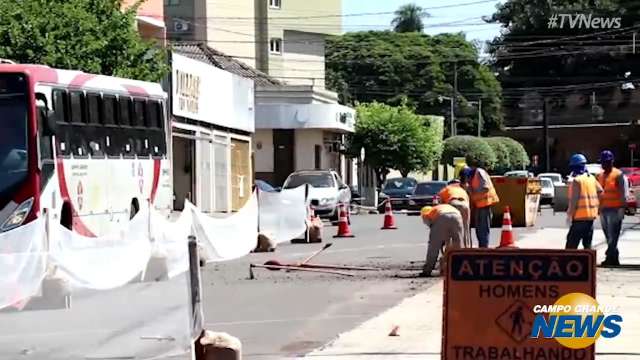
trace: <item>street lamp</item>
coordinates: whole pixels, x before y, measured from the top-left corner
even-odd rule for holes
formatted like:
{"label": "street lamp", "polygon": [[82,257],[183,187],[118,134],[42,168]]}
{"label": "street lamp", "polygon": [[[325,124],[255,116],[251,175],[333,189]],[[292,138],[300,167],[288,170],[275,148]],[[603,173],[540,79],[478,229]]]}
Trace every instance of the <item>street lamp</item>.
{"label": "street lamp", "polygon": [[478,104],[478,125],[477,136],[480,137],[481,137],[482,122],[482,100],[481,98],[477,101],[470,101],[467,103],[474,105]]}
{"label": "street lamp", "polygon": [[455,124],[454,111],[454,102],[452,97],[449,97],[440,95],[438,98],[439,102],[444,102],[442,101],[446,100],[450,101],[450,129],[451,136],[455,136],[456,132],[454,122]]}

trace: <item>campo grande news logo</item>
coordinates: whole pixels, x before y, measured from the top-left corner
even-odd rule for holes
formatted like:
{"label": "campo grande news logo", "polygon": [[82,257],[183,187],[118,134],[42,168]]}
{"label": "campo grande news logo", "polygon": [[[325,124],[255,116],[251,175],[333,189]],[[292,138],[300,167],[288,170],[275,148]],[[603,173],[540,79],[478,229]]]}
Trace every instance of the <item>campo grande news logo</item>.
{"label": "campo grande news logo", "polygon": [[533,311],[537,314],[534,320],[530,336],[532,338],[555,338],[561,345],[573,349],[581,349],[591,346],[601,336],[605,338],[612,338],[618,336],[621,331],[622,316],[615,314],[605,315],[616,310],[615,307],[599,305],[596,300],[587,294],[579,293],[570,293],[561,297],[552,305],[535,305]]}

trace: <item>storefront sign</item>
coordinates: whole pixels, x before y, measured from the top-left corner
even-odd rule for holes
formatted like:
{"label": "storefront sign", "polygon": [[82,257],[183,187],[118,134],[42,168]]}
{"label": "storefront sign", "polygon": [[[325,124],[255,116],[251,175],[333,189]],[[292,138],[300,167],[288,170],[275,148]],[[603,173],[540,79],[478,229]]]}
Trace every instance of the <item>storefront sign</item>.
{"label": "storefront sign", "polygon": [[244,78],[205,63],[174,53],[172,57],[172,111],[174,116],[192,119],[229,128],[250,132],[254,132],[254,82],[250,79]]}

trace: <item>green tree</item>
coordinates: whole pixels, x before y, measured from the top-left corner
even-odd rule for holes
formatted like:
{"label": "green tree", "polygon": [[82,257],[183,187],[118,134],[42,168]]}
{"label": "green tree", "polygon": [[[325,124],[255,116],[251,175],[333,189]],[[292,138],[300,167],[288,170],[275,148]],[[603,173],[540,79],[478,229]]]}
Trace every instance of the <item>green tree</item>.
{"label": "green tree", "polygon": [[349,139],[347,152],[352,156],[359,156],[361,149],[365,149],[365,163],[373,168],[380,184],[384,182],[390,169],[398,169],[405,177],[412,171],[430,169],[440,157],[442,149],[442,118],[436,117],[426,117],[415,114],[411,108],[405,105],[395,107],[380,103],[361,104],[357,107],[358,119],[355,126],[355,132]]}
{"label": "green tree", "polygon": [[510,149],[505,142],[503,138],[490,137],[485,139],[487,143],[492,149],[496,157],[496,162],[490,170],[494,173],[498,174],[502,174],[507,171],[511,170]]}
{"label": "green tree", "polygon": [[122,0],[1,0],[0,8],[0,58],[7,58],[17,62],[42,64],[57,68],[78,70],[93,73],[118,76],[150,81],[158,81],[167,73],[166,52],[151,42],[144,41],[138,33],[135,24],[135,15],[139,4],[128,9],[122,9]]}
{"label": "green tree", "polygon": [[511,138],[507,137],[497,137],[494,139],[500,139],[508,149],[511,166],[511,169],[516,170],[522,170],[529,166],[530,162],[529,156],[525,149],[523,145],[517,141]]}
{"label": "green tree", "polygon": [[[488,21],[501,24],[503,28],[502,34],[489,43],[489,50],[494,56],[494,64],[500,75],[500,79],[505,91],[512,88],[511,94],[518,95],[523,87],[542,87],[546,86],[588,84],[622,80],[625,72],[637,69],[640,64],[640,55],[633,53],[630,40],[640,20],[640,8],[637,1],[629,0],[602,0],[596,1],[578,0],[509,0],[497,5],[497,10]],[[617,29],[597,29],[580,26],[569,27],[567,20],[562,27],[549,27],[549,18],[554,14],[591,14],[595,17],[621,17],[621,27]],[[560,25],[561,18],[557,17]]]}
{"label": "green tree", "polygon": [[[328,87],[339,93],[342,102],[347,104],[366,103],[375,101],[397,106],[406,100],[408,105],[415,108],[418,114],[435,114],[450,118],[450,108],[449,101],[440,101],[440,96],[452,97],[455,67],[458,75],[458,88],[456,114],[459,133],[477,133],[477,106],[471,106],[466,103],[482,98],[483,130],[486,134],[491,130],[500,128],[502,124],[501,88],[492,71],[486,66],[478,62],[478,50],[474,44],[466,40],[464,34],[444,34],[432,36],[421,33],[398,33],[389,31],[349,33],[330,39],[327,44],[327,77]],[[447,133],[450,126],[445,126]],[[454,60],[458,65],[454,67]]]}
{"label": "green tree", "polygon": [[444,142],[444,146],[442,159],[445,163],[452,164],[455,157],[465,157],[467,164],[471,166],[478,166],[487,169],[492,169],[497,162],[496,155],[487,142],[482,138],[470,136],[456,136],[448,138]]}
{"label": "green tree", "polygon": [[424,26],[422,19],[429,16],[429,14],[419,6],[415,4],[405,4],[394,12],[395,17],[392,21],[392,25],[394,26],[394,31],[401,33],[410,32],[423,32]]}

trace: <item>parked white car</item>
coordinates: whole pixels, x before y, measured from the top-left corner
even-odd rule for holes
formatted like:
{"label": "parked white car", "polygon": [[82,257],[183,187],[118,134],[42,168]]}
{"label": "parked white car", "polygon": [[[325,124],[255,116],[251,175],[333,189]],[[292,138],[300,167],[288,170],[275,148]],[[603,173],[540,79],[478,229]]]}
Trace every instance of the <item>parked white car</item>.
{"label": "parked white car", "polygon": [[322,218],[327,218],[337,222],[339,214],[338,204],[342,203],[349,206],[351,199],[351,192],[348,186],[344,184],[337,172],[330,170],[310,170],[306,171],[298,171],[289,175],[285,181],[283,188],[286,189],[294,188],[306,184],[310,184],[308,198],[316,214]]}
{"label": "parked white car", "polygon": [[554,186],[559,186],[564,185],[563,178],[561,174],[559,173],[541,173],[537,176],[541,179],[545,178],[550,179]]}
{"label": "parked white car", "polygon": [[541,186],[541,191],[540,204],[547,204],[552,205],[554,201],[555,192],[555,188],[553,182],[548,178],[540,178]]}
{"label": "parked white car", "polygon": [[515,170],[513,171],[509,171],[504,174],[504,176],[509,177],[530,177],[530,178],[534,177],[533,173],[529,172],[525,170]]}

